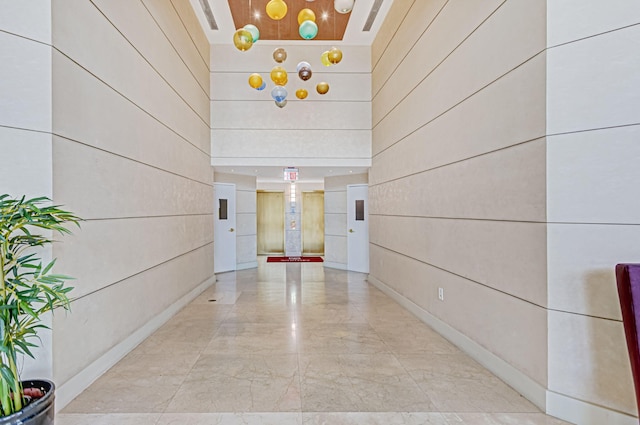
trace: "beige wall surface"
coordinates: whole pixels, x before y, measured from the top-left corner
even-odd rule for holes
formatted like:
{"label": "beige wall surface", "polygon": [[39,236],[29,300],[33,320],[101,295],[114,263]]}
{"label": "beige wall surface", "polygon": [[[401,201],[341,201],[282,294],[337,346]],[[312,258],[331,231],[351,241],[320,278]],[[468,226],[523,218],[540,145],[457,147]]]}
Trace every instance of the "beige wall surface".
{"label": "beige wall surface", "polygon": [[[2,165],[0,169],[0,194],[6,194],[18,198],[24,196],[28,198],[44,196],[52,198],[52,140],[51,127],[52,113],[51,100],[52,92],[51,69],[52,56],[51,41],[51,1],[27,2],[3,1],[0,5],[0,56],[2,63],[0,67],[0,154]],[[41,330],[39,334],[41,340],[40,347],[32,350],[37,360],[26,358],[22,373],[24,379],[40,378],[53,379],[52,337],[49,331]],[[51,246],[38,253],[45,263],[51,260]],[[50,325],[51,318],[47,316],[45,323]]]}
{"label": "beige wall surface", "polygon": [[[373,165],[370,172],[371,252],[371,276],[470,338],[543,387],[547,386],[546,191],[545,87],[546,8],[543,2],[485,0],[474,2],[433,1],[395,2],[372,49],[373,53]],[[438,300],[438,288],[444,288],[444,301]]]}
{"label": "beige wall surface", "polygon": [[[373,123],[373,165],[370,173],[371,237],[371,276],[467,336],[540,384],[545,390],[550,413],[581,425],[632,423],[637,415],[613,272],[617,262],[637,262],[639,197],[627,195],[637,192],[640,124],[640,58],[636,55],[640,6],[634,0],[617,0],[609,2],[575,0],[542,2],[489,0],[470,3],[438,0],[423,2],[395,2],[372,48]],[[437,288],[445,288],[445,301],[438,300]]]}
{"label": "beige wall surface", "polygon": [[[319,44],[299,45],[284,45],[288,55],[282,66],[288,71],[287,104],[282,110],[274,104],[271,94],[274,84],[270,78],[270,70],[278,64],[272,58],[273,49],[281,46],[259,40],[249,51],[241,52],[232,45],[211,45],[211,126],[212,166],[287,166],[294,163],[298,166],[369,166],[371,162],[371,98],[370,51],[368,46],[343,46],[343,60],[335,66],[325,67],[320,62],[321,53],[332,46]],[[311,63],[313,74],[307,82],[301,80],[296,73],[296,65],[303,60]],[[248,76],[259,72],[268,87],[259,92],[248,85]],[[325,95],[319,95],[314,87],[322,80],[330,84],[330,91]],[[297,88],[305,88],[310,93],[305,100],[298,100],[295,95]],[[222,57],[226,60],[215,60]]]}
{"label": "beige wall surface", "polygon": [[[614,0],[610,2],[569,0],[565,1],[549,1],[547,72],[547,203],[548,234],[549,376],[549,390],[552,397],[559,399],[580,400],[589,408],[599,406],[618,413],[615,418],[592,415],[579,423],[589,425],[603,423],[637,423],[637,409],[617,293],[614,270],[616,263],[639,261],[640,215],[640,197],[636,196],[640,179],[640,58],[637,53],[640,34],[640,4],[633,0]],[[572,421],[571,412],[562,411],[559,415]]]}
{"label": "beige wall surface", "polygon": [[105,358],[176,303],[213,280],[213,193],[210,154],[209,50],[199,25],[187,0],[72,0],[53,3],[52,14],[53,144],[53,198],[84,218],[81,231],[54,249],[60,269],[77,278],[72,313],[56,315],[54,321],[54,375],[57,385],[68,389],[82,374],[84,383],[97,373],[96,364],[107,365],[119,359]]}

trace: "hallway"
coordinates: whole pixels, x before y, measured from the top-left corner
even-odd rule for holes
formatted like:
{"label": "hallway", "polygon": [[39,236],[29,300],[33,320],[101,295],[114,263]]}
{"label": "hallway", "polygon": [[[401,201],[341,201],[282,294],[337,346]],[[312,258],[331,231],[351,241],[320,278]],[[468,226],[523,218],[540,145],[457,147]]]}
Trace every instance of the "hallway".
{"label": "hallway", "polygon": [[324,268],[321,263],[266,263],[262,256],[257,269],[221,274],[217,282],[127,356],[58,414],[57,425],[209,425],[213,424],[298,425],[342,424],[527,425],[558,425],[566,423],[541,414],[537,408],[366,281],[365,275]]}

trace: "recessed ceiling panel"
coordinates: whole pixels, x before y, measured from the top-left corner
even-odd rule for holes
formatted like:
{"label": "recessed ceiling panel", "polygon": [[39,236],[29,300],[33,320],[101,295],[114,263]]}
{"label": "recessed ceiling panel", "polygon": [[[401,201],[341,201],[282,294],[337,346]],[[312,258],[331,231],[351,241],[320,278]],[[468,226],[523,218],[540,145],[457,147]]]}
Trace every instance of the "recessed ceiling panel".
{"label": "recessed ceiling panel", "polygon": [[303,40],[298,31],[298,14],[303,8],[308,8],[314,11],[318,28],[318,33],[314,40],[342,40],[350,17],[352,13],[342,14],[336,12],[333,6],[334,0],[316,0],[312,1],[302,0],[285,0],[288,7],[287,15],[281,20],[273,20],[267,16],[266,11],[267,0],[228,0],[235,27],[240,28],[248,24],[256,25],[260,32],[260,40]]}

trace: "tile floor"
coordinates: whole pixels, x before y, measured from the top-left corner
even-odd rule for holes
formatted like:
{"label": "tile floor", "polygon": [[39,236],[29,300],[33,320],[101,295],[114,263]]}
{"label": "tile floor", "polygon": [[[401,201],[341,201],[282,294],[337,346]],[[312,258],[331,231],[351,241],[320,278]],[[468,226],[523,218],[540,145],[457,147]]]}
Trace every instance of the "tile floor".
{"label": "tile floor", "polygon": [[365,275],[323,268],[322,263],[266,263],[263,257],[257,269],[221,274],[217,282],[99,379],[57,415],[57,425],[272,425],[378,424],[489,425],[560,425],[566,423],[540,413],[537,408],[366,281]]}

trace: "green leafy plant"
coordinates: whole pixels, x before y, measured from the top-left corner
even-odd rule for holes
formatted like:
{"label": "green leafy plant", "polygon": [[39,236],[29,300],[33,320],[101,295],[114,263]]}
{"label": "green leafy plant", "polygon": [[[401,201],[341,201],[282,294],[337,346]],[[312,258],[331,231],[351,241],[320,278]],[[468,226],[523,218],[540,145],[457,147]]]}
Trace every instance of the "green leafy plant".
{"label": "green leafy plant", "polygon": [[65,284],[69,277],[51,273],[55,260],[43,266],[38,249],[54,242],[49,236],[36,233],[40,229],[65,234],[70,233],[66,226],[71,223],[78,225],[80,218],[51,204],[50,199],[43,197],[28,199],[12,199],[8,194],[0,195],[0,268],[2,277],[0,291],[0,416],[5,416],[21,410],[24,406],[24,393],[19,376],[18,363],[18,355],[27,355],[34,358],[31,349],[37,346],[32,340],[38,338],[38,331],[48,327],[42,323],[41,315],[59,307],[68,309],[70,305],[68,294],[73,288]]}

